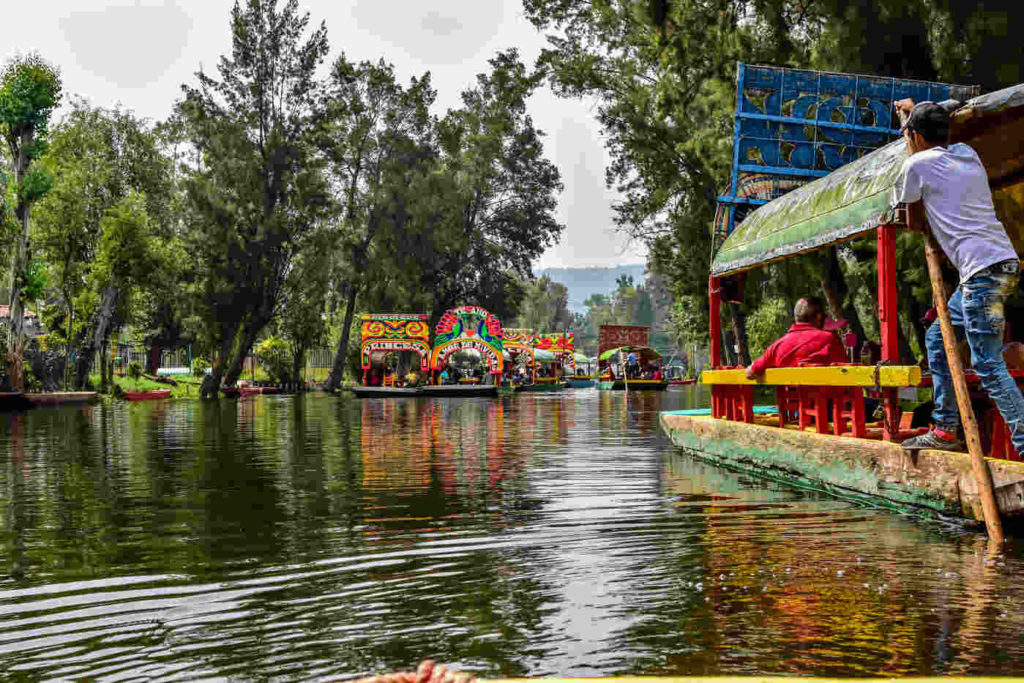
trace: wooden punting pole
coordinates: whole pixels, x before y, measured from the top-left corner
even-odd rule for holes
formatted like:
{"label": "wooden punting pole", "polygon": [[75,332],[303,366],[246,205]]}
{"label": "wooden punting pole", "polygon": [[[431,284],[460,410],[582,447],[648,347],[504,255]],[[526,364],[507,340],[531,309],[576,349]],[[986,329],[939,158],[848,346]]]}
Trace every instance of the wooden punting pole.
{"label": "wooden punting pole", "polygon": [[993,480],[983,455],[978,426],[971,402],[962,362],[957,349],[957,341],[948,308],[940,262],[941,249],[929,230],[926,234],[926,253],[934,300],[940,324],[947,359],[953,381],[967,446],[970,455],[973,475],[978,487],[987,531],[992,542],[999,545],[1004,544],[1004,537],[993,489]]}

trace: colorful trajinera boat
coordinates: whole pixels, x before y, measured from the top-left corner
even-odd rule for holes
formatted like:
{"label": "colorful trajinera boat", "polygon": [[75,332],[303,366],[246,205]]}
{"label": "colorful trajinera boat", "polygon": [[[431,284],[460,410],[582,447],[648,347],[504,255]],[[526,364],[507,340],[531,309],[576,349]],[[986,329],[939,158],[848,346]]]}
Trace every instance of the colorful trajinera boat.
{"label": "colorful trajinera boat", "polygon": [[390,314],[361,314],[361,334],[360,355],[363,378],[362,385],[350,388],[357,397],[418,396],[423,392],[420,387],[405,386],[405,381],[396,368],[385,368],[384,361],[389,354],[409,353],[415,360],[410,369],[418,369],[418,376],[425,382],[430,370],[431,347],[429,341],[429,323],[427,314],[409,314],[394,313]]}
{"label": "colorful trajinera boat", "polygon": [[[633,391],[662,391],[668,387],[668,383],[661,375],[661,355],[654,349],[648,346],[649,330],[648,326],[600,325],[599,330],[599,353],[598,357],[599,373],[597,384],[598,390]],[[638,360],[638,373],[630,376],[632,371],[627,369],[627,361],[631,353]]]}
{"label": "colorful trajinera boat", "polygon": [[[502,378],[504,364],[503,349],[503,332],[500,320],[485,309],[477,306],[462,306],[447,311],[441,318],[435,328],[434,346],[430,356],[432,382],[421,389],[424,396],[495,396]],[[486,367],[479,378],[463,378],[469,380],[455,384],[440,384],[441,372],[449,367],[449,360],[454,353],[470,350],[480,357]]]}
{"label": "colorful trajinera boat", "polygon": [[[906,210],[892,201],[906,152],[890,107],[893,95],[941,102],[953,92],[950,86],[858,77],[873,114],[871,127],[858,123],[865,109],[840,106],[847,123],[828,132],[832,118],[808,122],[821,126],[820,137],[848,135],[850,128],[863,128],[861,139],[869,135],[893,140],[831,172],[811,166],[807,174],[822,176],[756,208],[727,236],[714,257],[709,278],[711,369],[702,373],[702,382],[712,387],[711,411],[678,411],[661,413],[662,427],[680,449],[702,459],[730,468],[928,516],[983,520],[980,498],[968,454],[928,450],[905,452],[898,442],[913,433],[898,401],[898,390],[913,391],[923,383],[918,365],[899,365],[896,237],[906,225]],[[719,313],[724,291],[737,291],[729,282],[771,262],[795,257],[855,238],[875,239],[877,247],[877,304],[882,360],[880,364],[769,369],[760,381],[747,380],[743,369],[724,366]],[[986,165],[998,215],[1021,255],[1024,244],[1024,84],[986,95],[973,97],[951,115],[951,140],[971,144]],[[1024,516],[1024,463],[1019,460],[999,411],[991,408],[981,414],[982,439],[1000,513],[1005,517]],[[789,71],[757,67],[758,100],[779,108],[787,96],[779,80],[795,78]],[[757,106],[744,89],[744,69],[740,68],[738,125],[749,111],[754,122],[776,121],[782,115]],[[885,418],[876,422],[865,414],[865,391],[880,401]],[[774,390],[775,405],[755,405],[754,385]]]}
{"label": "colorful trajinera boat", "polygon": [[568,386],[565,380],[567,362],[574,365],[573,355],[574,351],[574,333],[539,333],[534,336],[534,356],[536,363],[536,367],[532,385],[524,385],[516,390],[523,391],[548,391],[564,389]]}
{"label": "colorful trajinera boat", "polygon": [[580,353],[574,353],[574,371],[567,379],[567,383],[570,388],[590,388],[596,385],[591,359],[584,354]]}

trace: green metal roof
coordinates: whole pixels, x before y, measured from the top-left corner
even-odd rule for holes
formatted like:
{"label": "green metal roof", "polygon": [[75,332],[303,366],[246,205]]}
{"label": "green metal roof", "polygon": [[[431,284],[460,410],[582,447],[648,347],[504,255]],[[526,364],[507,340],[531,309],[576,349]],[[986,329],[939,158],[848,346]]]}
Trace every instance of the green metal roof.
{"label": "green metal roof", "polygon": [[842,241],[871,230],[890,219],[894,191],[906,153],[905,143],[901,138],[825,176],[796,189],[750,213],[725,241],[713,260],[711,274],[719,276],[748,269],[777,259]]}

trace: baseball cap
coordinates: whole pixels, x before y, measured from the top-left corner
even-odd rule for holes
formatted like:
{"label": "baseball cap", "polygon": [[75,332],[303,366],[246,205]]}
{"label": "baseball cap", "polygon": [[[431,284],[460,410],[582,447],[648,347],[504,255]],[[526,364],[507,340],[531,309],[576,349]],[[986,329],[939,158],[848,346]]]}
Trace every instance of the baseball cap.
{"label": "baseball cap", "polygon": [[949,136],[949,114],[943,106],[931,101],[925,101],[916,104],[901,131],[909,129],[918,133],[929,142],[945,143]]}

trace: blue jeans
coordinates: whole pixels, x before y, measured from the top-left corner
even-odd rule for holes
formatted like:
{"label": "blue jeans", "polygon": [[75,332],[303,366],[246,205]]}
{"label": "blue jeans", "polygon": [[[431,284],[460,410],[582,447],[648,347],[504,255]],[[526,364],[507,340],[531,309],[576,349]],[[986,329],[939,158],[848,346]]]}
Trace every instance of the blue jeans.
{"label": "blue jeans", "polygon": [[[1018,452],[1024,453],[1024,398],[1007,369],[1002,352],[1005,321],[1004,301],[1016,289],[1019,273],[1019,263],[1011,260],[985,268],[960,285],[948,303],[952,323],[960,340],[966,335],[971,354],[972,366],[978,375],[982,385],[996,405],[1009,427],[1013,443]],[[959,413],[938,319],[929,328],[926,335],[926,349],[933,380],[935,408],[932,415],[936,428],[955,433],[960,424]]]}

